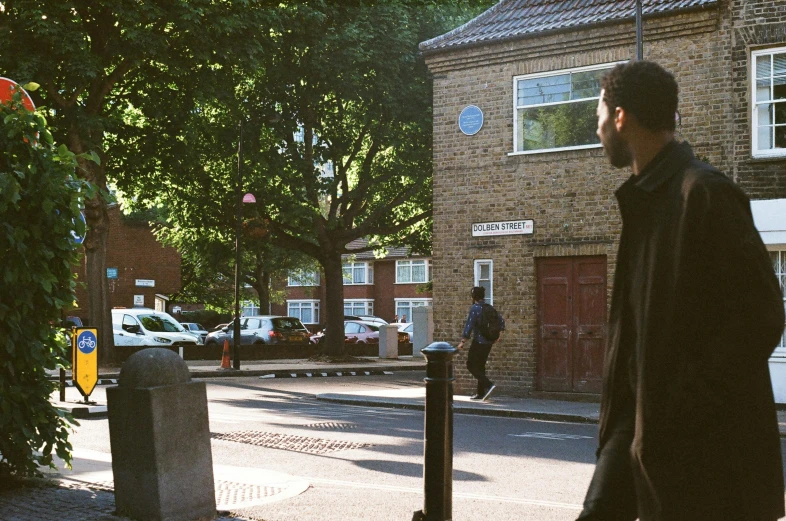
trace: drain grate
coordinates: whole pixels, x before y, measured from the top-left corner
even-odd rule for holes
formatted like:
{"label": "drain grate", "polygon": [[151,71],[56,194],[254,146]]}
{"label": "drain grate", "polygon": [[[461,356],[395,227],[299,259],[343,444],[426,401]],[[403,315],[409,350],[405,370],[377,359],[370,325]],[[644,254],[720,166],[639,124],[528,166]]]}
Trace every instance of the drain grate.
{"label": "drain grate", "polygon": [[217,505],[224,507],[231,507],[238,508],[242,505],[253,504],[258,502],[259,500],[271,497],[281,493],[284,489],[279,487],[251,484],[246,484],[217,480],[215,482],[216,501]]}
{"label": "drain grate", "polygon": [[323,423],[318,423],[306,425],[303,427],[315,429],[330,430],[348,430],[357,428],[357,425],[353,423],[331,422],[321,422]]}
{"label": "drain grate", "polygon": [[372,447],[372,444],[314,438],[256,431],[239,431],[227,433],[212,433],[213,439],[230,441],[277,449],[313,454],[323,454],[337,451],[368,447]]}

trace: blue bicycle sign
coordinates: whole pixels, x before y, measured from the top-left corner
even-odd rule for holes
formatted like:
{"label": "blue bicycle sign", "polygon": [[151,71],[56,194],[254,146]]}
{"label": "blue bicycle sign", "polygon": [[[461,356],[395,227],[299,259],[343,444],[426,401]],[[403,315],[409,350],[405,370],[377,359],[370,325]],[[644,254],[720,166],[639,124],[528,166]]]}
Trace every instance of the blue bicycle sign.
{"label": "blue bicycle sign", "polygon": [[82,353],[86,354],[90,354],[96,349],[97,345],[97,339],[95,335],[90,331],[82,331],[77,338],[77,347]]}

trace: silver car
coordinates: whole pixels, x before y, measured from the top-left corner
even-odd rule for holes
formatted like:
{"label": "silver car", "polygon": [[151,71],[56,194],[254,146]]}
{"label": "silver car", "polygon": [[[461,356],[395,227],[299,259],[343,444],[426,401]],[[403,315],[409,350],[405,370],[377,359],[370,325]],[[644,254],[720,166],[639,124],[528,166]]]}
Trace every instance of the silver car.
{"label": "silver car", "polygon": [[193,335],[203,344],[208,334],[208,332],[202,325],[197,323],[181,322],[181,326],[189,333]]}

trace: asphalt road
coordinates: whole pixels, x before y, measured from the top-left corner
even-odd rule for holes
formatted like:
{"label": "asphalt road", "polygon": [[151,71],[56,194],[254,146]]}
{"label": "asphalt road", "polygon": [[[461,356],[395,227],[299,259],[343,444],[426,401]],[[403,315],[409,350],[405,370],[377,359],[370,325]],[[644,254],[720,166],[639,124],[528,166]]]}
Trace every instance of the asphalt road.
{"label": "asphalt road", "polygon": [[[413,512],[423,507],[423,413],[419,411],[351,406],[317,401],[315,394],[357,391],[366,388],[398,388],[422,385],[423,373],[403,372],[391,376],[296,379],[223,378],[207,380],[213,459],[215,464],[267,469],[301,477],[311,482],[311,488],[296,497],[238,511],[244,517],[268,521],[411,520]],[[591,425],[465,415],[454,415],[453,518],[457,520],[504,519],[551,521],[575,519],[594,468],[597,426]],[[71,439],[74,446],[109,452],[107,420],[84,420]],[[101,387],[93,394],[100,400]]]}

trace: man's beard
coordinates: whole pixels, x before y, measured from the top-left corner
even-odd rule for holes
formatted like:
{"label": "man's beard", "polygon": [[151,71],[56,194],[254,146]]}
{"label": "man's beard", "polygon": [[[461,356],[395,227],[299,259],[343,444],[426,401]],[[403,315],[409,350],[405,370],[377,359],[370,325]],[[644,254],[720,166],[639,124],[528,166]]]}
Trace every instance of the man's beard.
{"label": "man's beard", "polygon": [[607,134],[607,139],[604,144],[603,142],[604,150],[612,166],[616,168],[623,168],[632,165],[632,156],[627,145],[620,137],[619,133],[613,131]]}

